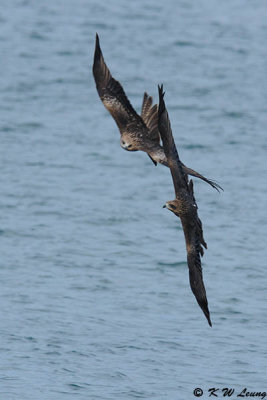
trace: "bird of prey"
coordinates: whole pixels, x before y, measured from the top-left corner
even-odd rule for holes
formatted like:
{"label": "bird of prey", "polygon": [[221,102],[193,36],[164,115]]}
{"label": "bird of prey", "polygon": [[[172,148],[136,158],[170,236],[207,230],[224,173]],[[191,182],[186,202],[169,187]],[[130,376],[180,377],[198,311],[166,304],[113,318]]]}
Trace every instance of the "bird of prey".
{"label": "bird of prey", "polygon": [[195,296],[198,303],[207,319],[210,326],[212,326],[202,273],[201,258],[204,254],[203,247],[208,248],[203,236],[202,223],[198,216],[196,200],[195,201],[192,179],[188,184],[188,178],[180,161],[173,137],[170,123],[164,100],[163,85],[159,88],[159,99],[158,126],[164,149],[173,180],[176,198],[172,201],[168,201],[163,207],[168,209],[180,218],[184,232],[187,254],[187,261],[189,269],[189,278],[192,291]]}
{"label": "bird of prey", "polygon": [[[93,73],[98,93],[104,105],[114,119],[119,129],[121,136],[120,143],[123,149],[130,151],[136,151],[140,150],[146,152],[156,166],[158,162],[168,167],[168,162],[164,152],[163,148],[160,144],[160,138],[158,130],[158,106],[153,104],[152,97],[144,93],[141,116],[135,111],[127,97],[120,83],[113,78],[104,60],[102,52],[100,47],[98,35],[96,33],[96,39],[93,69]],[[209,184],[218,191],[222,188],[216,183],[181,163],[182,168],[185,173],[201,179]]]}

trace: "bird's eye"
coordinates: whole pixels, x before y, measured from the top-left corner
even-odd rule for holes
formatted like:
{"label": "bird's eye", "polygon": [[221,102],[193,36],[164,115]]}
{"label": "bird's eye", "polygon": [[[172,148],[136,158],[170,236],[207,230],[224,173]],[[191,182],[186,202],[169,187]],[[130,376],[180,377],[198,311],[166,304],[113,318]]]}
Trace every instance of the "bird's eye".
{"label": "bird's eye", "polygon": [[122,139],[122,143],[124,146],[125,143]]}

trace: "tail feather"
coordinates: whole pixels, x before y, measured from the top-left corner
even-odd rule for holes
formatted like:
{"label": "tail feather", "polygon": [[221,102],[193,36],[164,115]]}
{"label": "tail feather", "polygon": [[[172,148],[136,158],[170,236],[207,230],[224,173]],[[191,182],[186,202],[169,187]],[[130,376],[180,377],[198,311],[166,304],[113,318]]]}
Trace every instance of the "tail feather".
{"label": "tail feather", "polygon": [[183,168],[184,170],[187,174],[198,178],[201,179],[210,185],[219,192],[220,192],[221,189],[223,192],[223,188],[217,183],[216,182],[205,177],[199,173],[192,169],[187,167],[183,164]]}

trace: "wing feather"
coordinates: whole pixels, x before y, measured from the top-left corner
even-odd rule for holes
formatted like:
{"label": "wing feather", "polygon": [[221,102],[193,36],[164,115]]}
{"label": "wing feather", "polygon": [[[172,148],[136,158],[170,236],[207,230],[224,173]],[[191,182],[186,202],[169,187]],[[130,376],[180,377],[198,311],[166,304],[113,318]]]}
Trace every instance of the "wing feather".
{"label": "wing feather", "polygon": [[212,326],[208,305],[208,302],[205,288],[203,278],[201,262],[201,257],[200,257],[203,253],[201,246],[201,240],[198,223],[199,219],[196,212],[196,216],[195,220],[188,220],[188,218],[181,218],[182,223],[185,237],[187,252],[187,259],[189,271],[189,276],[190,286],[193,293],[199,305],[207,319],[210,326]]}
{"label": "wing feather", "polygon": [[180,160],[178,154],[173,137],[170,123],[164,100],[163,86],[159,87],[159,130],[164,149],[171,172],[175,189],[177,201],[179,201],[182,212],[177,211],[182,223],[185,238],[187,253],[187,260],[189,271],[189,277],[191,289],[199,305],[207,319],[210,326],[212,326],[208,305],[207,297],[203,279],[201,261],[201,257],[204,253],[202,245],[207,248],[203,235],[202,223],[198,216],[197,209],[197,205],[195,200],[192,179],[188,185],[187,177],[183,171],[183,165]]}
{"label": "wing feather", "polygon": [[151,141],[158,144],[160,143],[160,138],[158,128],[158,106],[157,104],[153,105],[153,98],[150,96],[145,92],[144,95],[141,114],[141,117],[143,120],[148,129],[148,136]]}
{"label": "wing feather", "polygon": [[143,101],[142,105],[141,116],[145,122],[145,120],[147,115],[152,106],[153,100],[151,96],[150,96],[145,92],[144,94]]}
{"label": "wing feather", "polygon": [[96,39],[93,69],[93,73],[98,93],[104,105],[111,114],[118,126],[121,133],[130,125],[135,126],[137,128],[144,129],[145,127],[143,120],[135,111],[127,97],[120,83],[113,78],[105,62],[100,46],[98,35],[96,33]]}
{"label": "wing feather", "polygon": [[178,194],[181,188],[188,189],[187,176],[184,172],[177,150],[173,137],[169,118],[168,113],[165,106],[164,97],[163,86],[158,86],[159,94],[159,100],[158,123],[158,127],[162,141],[165,154],[166,155],[171,172],[176,195]]}

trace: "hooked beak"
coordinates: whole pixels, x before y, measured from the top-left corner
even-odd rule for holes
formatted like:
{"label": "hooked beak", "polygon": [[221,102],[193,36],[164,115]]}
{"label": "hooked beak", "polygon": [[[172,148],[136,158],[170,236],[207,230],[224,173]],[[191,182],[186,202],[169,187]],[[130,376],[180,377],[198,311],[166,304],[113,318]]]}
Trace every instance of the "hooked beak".
{"label": "hooked beak", "polygon": [[162,207],[165,208],[166,208],[166,204]]}

